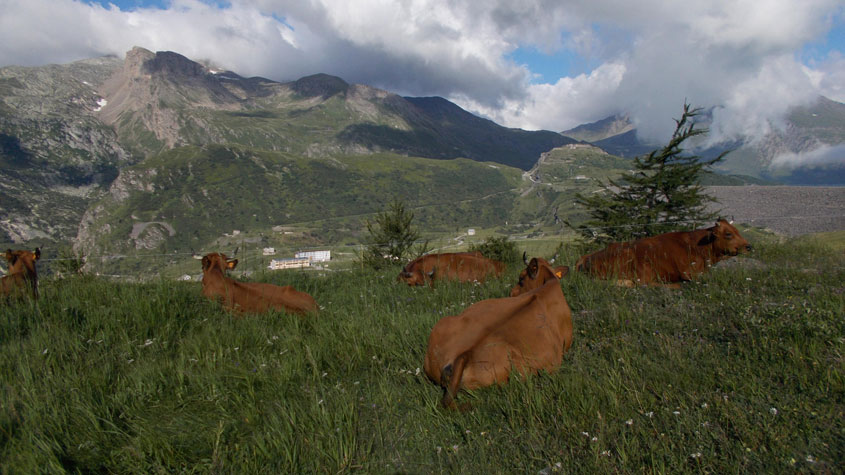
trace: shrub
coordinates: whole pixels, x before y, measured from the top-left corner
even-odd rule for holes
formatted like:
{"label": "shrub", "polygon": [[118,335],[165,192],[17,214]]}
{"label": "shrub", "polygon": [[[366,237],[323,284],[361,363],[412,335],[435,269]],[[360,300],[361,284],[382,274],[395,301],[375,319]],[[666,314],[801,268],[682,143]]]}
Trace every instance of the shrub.
{"label": "shrub", "polygon": [[512,263],[519,262],[520,256],[515,243],[509,240],[506,235],[501,237],[492,237],[488,238],[481,244],[471,244],[469,250],[481,252],[485,257],[507,263]]}

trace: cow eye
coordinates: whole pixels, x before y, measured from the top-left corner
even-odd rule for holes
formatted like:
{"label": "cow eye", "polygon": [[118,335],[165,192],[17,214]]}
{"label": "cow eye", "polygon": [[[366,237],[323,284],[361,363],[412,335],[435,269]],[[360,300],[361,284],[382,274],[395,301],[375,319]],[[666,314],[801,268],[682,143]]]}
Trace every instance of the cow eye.
{"label": "cow eye", "polygon": [[726,239],[731,239],[733,237],[732,234],[733,233],[728,232],[724,234]]}

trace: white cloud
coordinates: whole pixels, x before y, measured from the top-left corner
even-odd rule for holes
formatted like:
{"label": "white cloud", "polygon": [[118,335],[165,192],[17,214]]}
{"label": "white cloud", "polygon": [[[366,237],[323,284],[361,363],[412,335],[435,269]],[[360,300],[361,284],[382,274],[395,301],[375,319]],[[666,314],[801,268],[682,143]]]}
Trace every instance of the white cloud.
{"label": "white cloud", "polygon": [[[291,80],[320,71],[410,96],[441,95],[509,126],[562,130],[618,112],[629,112],[644,136],[659,139],[668,135],[685,99],[698,107],[717,106],[713,127],[716,137],[765,132],[791,106],[807,102],[820,93],[839,101],[845,100],[845,60],[835,52],[820,62],[804,66],[796,58],[806,43],[822,38],[844,11],[840,0],[638,0],[568,0],[481,0],[356,0],[232,0],[223,8],[196,0],[173,0],[167,9],[139,9],[127,12],[71,0],[0,0],[0,65],[31,65],[69,61],[104,54],[123,54],[136,44],[151,50],[172,50],[194,59],[205,59],[244,75],[259,75],[278,80]],[[532,72],[507,58],[516,48],[530,46],[550,53],[566,47],[597,67],[587,73],[565,77],[548,84],[531,84]]]}
{"label": "white cloud", "polygon": [[534,84],[527,86],[527,97],[506,101],[504,107],[498,108],[487,107],[467,97],[456,98],[457,102],[469,109],[491,117],[497,122],[505,124],[515,124],[519,127],[529,129],[545,129],[562,131],[583,123],[606,117],[618,112],[618,104],[614,101],[618,88],[626,73],[626,66],[621,63],[606,63],[588,74],[582,74],[572,78],[561,78],[556,84]]}
{"label": "white cloud", "polygon": [[816,64],[816,68],[805,67],[804,70],[813,85],[815,89],[819,90],[822,95],[838,102],[845,102],[845,57],[839,52],[834,51],[823,61]]}
{"label": "white cloud", "polygon": [[771,163],[771,168],[795,168],[805,166],[821,166],[833,164],[845,165],[845,144],[840,144],[834,146],[824,145],[812,151],[797,153],[788,153],[779,155],[774,158]]}

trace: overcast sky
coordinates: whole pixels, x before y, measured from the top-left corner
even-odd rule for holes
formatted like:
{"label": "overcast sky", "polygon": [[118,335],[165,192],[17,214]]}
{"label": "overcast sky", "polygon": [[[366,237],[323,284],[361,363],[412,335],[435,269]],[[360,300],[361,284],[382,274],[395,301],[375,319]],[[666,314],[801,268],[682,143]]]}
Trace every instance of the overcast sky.
{"label": "overcast sky", "polygon": [[671,131],[685,100],[697,106],[717,106],[714,137],[766,132],[790,106],[806,103],[820,94],[845,103],[845,9],[841,0],[355,0],[113,0],[0,0],[0,66],[59,63],[108,54],[122,56],[134,46],[178,52],[194,60],[207,60],[245,76],[257,75],[284,82],[320,71],[409,96],[442,96],[506,126],[560,131],[616,113],[629,112],[643,135],[663,140]]}

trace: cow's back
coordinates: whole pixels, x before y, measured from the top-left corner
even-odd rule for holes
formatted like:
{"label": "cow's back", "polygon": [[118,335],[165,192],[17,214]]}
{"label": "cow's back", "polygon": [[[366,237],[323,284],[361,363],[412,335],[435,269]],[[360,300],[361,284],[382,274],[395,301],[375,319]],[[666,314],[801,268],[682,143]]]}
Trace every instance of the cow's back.
{"label": "cow's back", "polygon": [[298,291],[291,286],[279,286],[267,283],[258,283],[240,282],[220,274],[210,274],[203,277],[203,294],[208,298],[214,300],[220,299],[223,307],[229,310],[250,313],[263,313],[273,309],[300,314],[314,313],[318,311],[318,306],[314,298],[307,293]]}
{"label": "cow's back", "polygon": [[433,267],[426,272],[435,271],[435,278],[447,278],[462,281],[476,281],[483,282],[489,275],[500,276],[504,268],[503,264],[485,257],[479,253],[476,252],[472,253],[459,253],[438,255]]}
{"label": "cow's back", "polygon": [[251,294],[251,300],[254,306],[262,311],[266,311],[271,308],[299,314],[313,313],[317,312],[318,306],[314,298],[307,293],[299,291],[291,286],[279,286],[267,283],[241,283]]}
{"label": "cow's back", "polygon": [[677,282],[691,279],[694,275],[704,272],[708,263],[706,256],[702,256],[698,242],[706,233],[702,231],[679,231],[643,238],[631,242],[613,243],[606,248],[580,258],[575,266],[577,270],[603,279],[614,278],[627,285],[647,285],[659,282]]}
{"label": "cow's back", "polygon": [[620,243],[611,243],[605,248],[587,255],[581,257],[576,263],[576,270],[596,277],[603,278],[617,277],[624,279],[636,274],[636,256],[629,244],[624,242]]}
{"label": "cow's back", "polygon": [[512,367],[525,374],[539,370],[557,368],[572,342],[571,312],[556,279],[540,288],[520,296],[486,300],[475,304],[459,315],[442,318],[432,330],[424,364],[427,375],[436,383],[441,384],[442,370],[463,354],[468,359],[462,374],[461,387],[469,390],[507,381]]}

